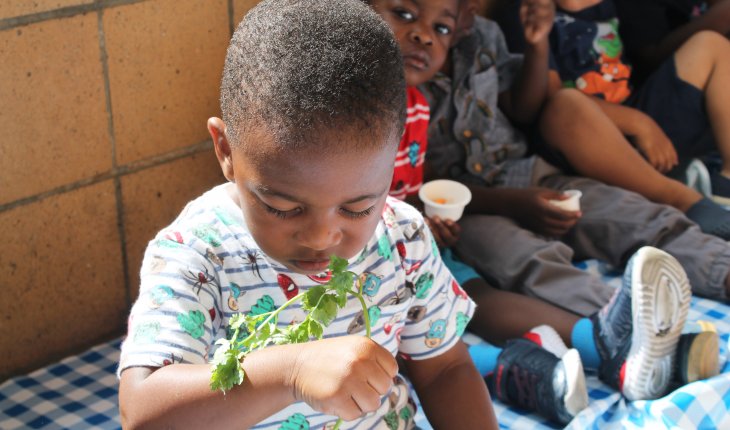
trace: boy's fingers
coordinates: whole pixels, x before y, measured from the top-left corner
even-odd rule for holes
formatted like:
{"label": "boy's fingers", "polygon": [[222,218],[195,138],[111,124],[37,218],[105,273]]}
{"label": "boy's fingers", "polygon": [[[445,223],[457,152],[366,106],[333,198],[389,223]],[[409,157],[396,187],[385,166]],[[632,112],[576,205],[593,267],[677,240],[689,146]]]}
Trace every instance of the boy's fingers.
{"label": "boy's fingers", "polygon": [[384,349],[383,352],[379,354],[376,354],[376,361],[383,370],[387,376],[391,379],[396,376],[398,370],[398,366],[397,362],[393,356]]}

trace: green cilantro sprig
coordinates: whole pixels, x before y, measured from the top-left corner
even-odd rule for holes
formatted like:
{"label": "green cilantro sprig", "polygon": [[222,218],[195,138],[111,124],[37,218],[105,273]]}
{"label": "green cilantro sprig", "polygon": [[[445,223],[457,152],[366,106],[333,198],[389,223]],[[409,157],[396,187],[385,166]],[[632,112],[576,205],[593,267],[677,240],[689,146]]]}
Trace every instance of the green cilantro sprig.
{"label": "green cilantro sprig", "polygon": [[[363,285],[358,276],[353,272],[347,270],[348,261],[333,255],[328,266],[332,274],[331,278],[326,284],[313,287],[295,296],[273,311],[255,315],[236,314],[228,321],[232,334],[229,339],[221,339],[216,342],[219,346],[211,363],[215,366],[211,376],[210,386],[212,390],[228,391],[236,385],[241,385],[246,377],[241,364],[247,354],[273,344],[277,345],[307,342],[316,339],[322,339],[324,329],[336,318],[338,311],[346,306],[349,294],[358,299],[362,307],[366,337],[371,338],[371,331],[368,310],[362,292]],[[302,307],[307,314],[303,321],[282,328],[278,327],[278,315],[285,309],[298,301],[302,301]],[[335,429],[340,428],[341,419],[335,424]]]}

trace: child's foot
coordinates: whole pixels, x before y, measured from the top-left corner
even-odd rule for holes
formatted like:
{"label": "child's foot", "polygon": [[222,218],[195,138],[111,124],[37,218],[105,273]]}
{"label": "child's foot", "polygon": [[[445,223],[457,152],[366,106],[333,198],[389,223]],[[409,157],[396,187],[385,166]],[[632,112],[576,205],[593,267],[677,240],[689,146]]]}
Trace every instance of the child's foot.
{"label": "child's foot", "polygon": [[597,349],[600,355],[599,378],[622,392],[627,399],[632,400],[657,398],[665,393],[672,377],[673,363],[677,342],[686,318],[691,296],[689,283],[685,273],[678,261],[664,251],[650,247],[643,247],[632,256],[626,268],[622,285],[604,308],[592,317]]}
{"label": "child's foot", "polygon": [[688,218],[697,224],[704,233],[716,236],[726,240],[730,240],[730,211],[726,210],[714,201],[708,198],[703,198],[691,206],[685,213]]}
{"label": "child's foot", "polygon": [[523,338],[528,339],[552,353],[559,358],[563,357],[568,352],[568,348],[563,341],[558,333],[551,326],[545,325],[542,325],[535,327],[523,335]]}
{"label": "child's foot", "polygon": [[537,413],[562,424],[567,424],[576,415],[588,405],[588,397],[583,368],[578,352],[572,348],[560,359],[545,349],[526,339],[509,340],[500,355],[496,369],[488,378],[494,395],[502,401]]}
{"label": "child's foot", "polygon": [[687,326],[698,326],[693,331],[687,332],[686,326],[684,332],[680,337],[677,348],[677,359],[675,375],[676,382],[682,385],[716,376],[719,372],[719,337],[713,324],[708,322],[700,321],[696,323],[687,323]]}

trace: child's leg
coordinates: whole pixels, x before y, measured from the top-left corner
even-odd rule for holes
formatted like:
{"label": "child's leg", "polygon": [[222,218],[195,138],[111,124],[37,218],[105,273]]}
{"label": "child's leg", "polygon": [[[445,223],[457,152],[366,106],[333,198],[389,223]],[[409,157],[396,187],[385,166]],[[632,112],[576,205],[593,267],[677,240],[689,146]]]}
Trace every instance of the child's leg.
{"label": "child's leg", "polygon": [[510,339],[521,337],[536,326],[543,325],[549,325],[555,329],[566,344],[570,345],[573,328],[580,318],[577,315],[535,298],[507,291],[500,290],[489,285],[481,277],[470,279],[461,285],[478,306],[469,326],[472,331],[489,342],[497,344],[501,344]]}
{"label": "child's leg", "polygon": [[723,159],[722,175],[730,178],[730,41],[718,33],[707,31],[703,31],[694,35],[681,46],[675,54],[675,63],[679,78],[702,90],[705,97],[705,105],[714,133],[716,142]]}
{"label": "child's leg", "polygon": [[549,101],[541,118],[540,125],[541,132],[548,144],[562,153],[576,171],[582,175],[616,186],[636,192],[657,203],[669,204],[684,212],[703,197],[698,192],[675,180],[668,178],[652,167],[628,141],[616,126],[590,98],[576,90],[566,89],[557,92]]}

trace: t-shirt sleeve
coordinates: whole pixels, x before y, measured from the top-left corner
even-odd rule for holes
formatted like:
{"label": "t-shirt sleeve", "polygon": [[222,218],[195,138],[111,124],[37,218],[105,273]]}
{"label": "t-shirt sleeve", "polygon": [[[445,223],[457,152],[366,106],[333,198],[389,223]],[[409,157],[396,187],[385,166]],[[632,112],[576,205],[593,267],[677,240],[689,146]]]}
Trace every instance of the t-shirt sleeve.
{"label": "t-shirt sleeve", "polygon": [[208,359],[208,354],[220,325],[221,296],[214,264],[196,249],[197,238],[185,238],[180,232],[167,232],[160,235],[148,245],[141,270],[141,283],[139,296],[132,308],[128,322],[128,334],[122,345],[119,372],[127,368],[140,366],[159,367],[174,363],[204,364]]}
{"label": "t-shirt sleeve", "polygon": [[[418,268],[406,276],[406,282],[413,289],[415,297],[409,311],[409,317],[401,334],[401,341],[399,352],[405,354],[409,359],[420,360],[437,356],[447,351],[458,342],[475,309],[475,304],[464,292],[455,280],[441,259],[437,248],[429,229],[422,224],[422,228],[418,238],[406,244],[409,265]],[[415,223],[424,223],[423,219],[419,217]]]}

